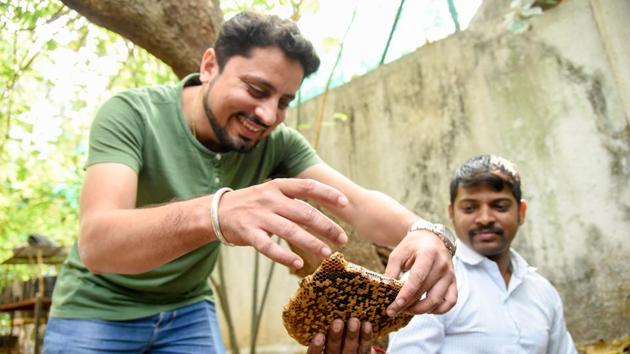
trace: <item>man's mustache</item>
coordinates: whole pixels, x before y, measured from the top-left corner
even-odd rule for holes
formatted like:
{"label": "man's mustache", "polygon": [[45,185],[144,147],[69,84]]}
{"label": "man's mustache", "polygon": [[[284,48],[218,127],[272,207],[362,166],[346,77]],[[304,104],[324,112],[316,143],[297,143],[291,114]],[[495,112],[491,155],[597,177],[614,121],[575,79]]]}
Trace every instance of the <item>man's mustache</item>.
{"label": "man's mustache", "polygon": [[497,226],[491,225],[487,226],[484,226],[470,230],[469,232],[469,236],[475,236],[481,233],[494,233],[498,235],[498,236],[502,236],[505,234],[504,233],[503,229]]}
{"label": "man's mustache", "polygon": [[270,126],[262,122],[262,120],[257,116],[253,114],[252,115],[248,115],[244,113],[242,113],[238,114],[247,120],[265,129],[271,128],[270,127]]}

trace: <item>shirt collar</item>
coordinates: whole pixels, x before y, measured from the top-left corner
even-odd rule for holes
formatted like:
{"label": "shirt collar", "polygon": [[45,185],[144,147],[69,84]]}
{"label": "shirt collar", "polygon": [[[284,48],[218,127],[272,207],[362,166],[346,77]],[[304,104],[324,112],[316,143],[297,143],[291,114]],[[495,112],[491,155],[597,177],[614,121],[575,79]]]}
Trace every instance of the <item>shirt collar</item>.
{"label": "shirt collar", "polygon": [[459,239],[455,242],[457,243],[457,247],[455,256],[461,260],[465,263],[472,265],[476,265],[480,264],[483,260],[487,258],[479,254]]}
{"label": "shirt collar", "polygon": [[[458,238],[457,243],[457,248],[455,256],[465,263],[474,266],[478,265],[485,260],[492,262],[484,256],[478,253],[460,240]],[[523,257],[514,250],[515,249],[510,248],[510,264],[512,268],[512,277],[522,278],[528,271],[535,271],[535,267],[530,267]]]}

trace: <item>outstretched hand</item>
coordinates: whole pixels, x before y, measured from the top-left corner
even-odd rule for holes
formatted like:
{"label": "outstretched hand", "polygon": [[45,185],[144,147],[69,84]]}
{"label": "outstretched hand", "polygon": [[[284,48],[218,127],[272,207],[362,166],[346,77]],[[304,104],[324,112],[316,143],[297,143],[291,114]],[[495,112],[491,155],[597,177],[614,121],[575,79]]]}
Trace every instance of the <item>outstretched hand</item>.
{"label": "outstretched hand", "polygon": [[304,250],[325,257],[331,254],[331,249],[321,240],[328,240],[338,244],[344,243],[349,239],[341,227],[315,208],[302,200],[310,200],[325,206],[344,207],[348,202],[347,198],[338,190],[314,180],[294,178],[296,179],[275,179],[262,184],[226,193],[222,198],[218,210],[221,229],[227,241],[239,246],[251,246],[272,260],[294,269],[303,267],[303,260],[296,254],[282,247],[269,237],[275,235]]}
{"label": "outstretched hand", "polygon": [[[390,254],[385,274],[390,277],[398,278],[403,271],[410,271],[409,277],[405,282],[394,302],[388,307],[387,314],[392,317],[403,311],[412,314],[432,313],[439,314],[446,312],[455,305],[457,298],[457,289],[451,256],[444,244],[436,235],[429,231],[420,230],[408,233]],[[421,301],[421,297],[426,293],[425,297]]]}
{"label": "outstretched hand", "polygon": [[345,325],[346,329],[344,334],[344,322],[340,319],[335,319],[329,329],[327,335],[320,333],[314,336],[312,341],[307,350],[307,354],[319,354],[323,353],[328,354],[370,354],[372,346],[372,325],[368,322],[361,323],[357,318],[351,318]]}

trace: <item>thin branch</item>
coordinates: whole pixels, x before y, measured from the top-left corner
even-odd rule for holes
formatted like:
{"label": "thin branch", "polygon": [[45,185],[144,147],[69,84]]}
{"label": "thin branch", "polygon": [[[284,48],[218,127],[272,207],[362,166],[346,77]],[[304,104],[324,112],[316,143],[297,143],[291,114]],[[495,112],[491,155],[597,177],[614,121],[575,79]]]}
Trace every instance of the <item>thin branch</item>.
{"label": "thin branch", "polygon": [[[132,42],[126,41],[127,47],[128,47],[127,56],[126,60],[122,64],[119,68],[116,75],[115,75],[111,77],[106,90],[110,91],[113,87],[118,78],[120,78],[124,70],[127,69],[131,62],[131,58],[134,58],[134,55],[136,47],[135,46]],[[135,74],[134,76],[134,81],[135,79]],[[136,86],[138,86],[137,83]]]}
{"label": "thin branch", "polygon": [[379,62],[379,66],[383,64],[385,60],[388,50],[399,20],[405,0],[401,0],[397,10],[397,12],[393,23],[383,52],[381,58]]}
{"label": "thin branch", "polygon": [[[5,130],[2,139],[0,143],[0,157],[4,154],[6,144],[10,137],[10,131],[12,119],[12,110],[13,102],[12,93],[17,81],[19,74],[19,69],[14,71],[12,76],[7,84],[3,89],[2,96],[3,100],[5,103],[7,112],[6,117]],[[17,57],[17,40],[18,34],[14,32],[13,41],[13,57],[15,65],[13,65],[14,69],[17,65],[16,59]]]}
{"label": "thin branch", "polygon": [[[10,137],[10,131],[12,123],[12,113],[13,103],[12,92],[17,84],[18,78],[22,77],[24,72],[30,68],[33,63],[42,52],[43,48],[34,49],[30,48],[25,51],[22,58],[18,59],[18,30],[13,35],[12,51],[13,55],[13,75],[10,80],[5,86],[1,94],[3,103],[5,101],[6,116],[5,129],[0,146],[0,156],[4,153],[6,144]],[[45,23],[51,23],[69,13],[70,9],[62,5]],[[81,17],[77,15],[68,20],[66,27]],[[36,27],[33,27],[30,32],[34,31]]]}
{"label": "thin branch", "polygon": [[290,1],[292,8],[292,14],[290,17],[292,20],[296,22],[300,19],[301,15],[301,7],[303,3],[303,0],[292,0]]}
{"label": "thin branch", "polygon": [[64,5],[62,5],[55,13],[51,15],[51,16],[46,22],[46,24],[49,24],[55,21],[65,15],[70,13],[70,9]]}
{"label": "thin branch", "polygon": [[336,60],[330,73],[325,87],[325,90],[322,96],[319,112],[315,126],[315,137],[313,142],[313,146],[316,151],[319,147],[321,129],[323,121],[325,104],[335,70],[339,63],[342,56],[343,49],[346,38],[353,23],[358,9],[359,1],[357,0],[352,15],[351,19],[349,22],[341,42],[337,55]]}
{"label": "thin branch", "polygon": [[296,112],[296,129],[299,129],[301,122],[302,117],[301,113],[302,95],[302,89],[300,88],[297,93]]}
{"label": "thin branch", "polygon": [[[70,13],[70,9],[68,8],[64,5],[62,5],[56,12],[51,15],[49,19],[45,21],[45,24],[49,24]],[[33,31],[40,25],[36,24],[33,26],[19,29],[19,31],[24,31],[22,32],[28,31],[32,32]]]}
{"label": "thin branch", "polygon": [[456,6],[453,0],[447,0],[450,16],[454,24],[455,28],[455,32],[459,32],[460,30],[460,24],[458,18],[458,14]]}
{"label": "thin branch", "polygon": [[220,302],[222,310],[225,320],[227,324],[230,341],[232,352],[236,354],[240,354],[238,343],[235,331],[227,294],[224,268],[221,252],[218,257],[217,263],[219,276],[219,283],[214,279],[211,276],[210,279],[216,291],[216,294]]}
{"label": "thin branch", "polygon": [[252,302],[251,322],[250,333],[251,336],[250,341],[250,354],[255,354],[256,350],[255,339],[257,330],[256,326],[257,324],[256,315],[258,311],[257,309],[258,291],[258,285],[259,263],[259,259],[260,255],[259,252],[255,252],[254,259],[254,272],[253,279]]}
{"label": "thin branch", "polygon": [[[269,270],[267,274],[265,285],[263,292],[263,296],[260,303],[258,312],[255,318],[256,320],[254,328],[254,332],[252,334],[252,343],[254,347],[256,346],[257,338],[259,332],[260,324],[265,306],[266,301],[269,291],[271,282],[275,268],[276,262],[271,262]],[[280,244],[282,239],[278,238],[277,244]]]}

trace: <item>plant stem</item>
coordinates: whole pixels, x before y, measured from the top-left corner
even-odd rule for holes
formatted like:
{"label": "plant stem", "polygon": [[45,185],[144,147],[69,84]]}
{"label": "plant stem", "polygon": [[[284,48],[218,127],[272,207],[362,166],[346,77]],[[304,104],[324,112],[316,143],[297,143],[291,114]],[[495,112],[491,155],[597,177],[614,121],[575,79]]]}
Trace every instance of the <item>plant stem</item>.
{"label": "plant stem", "polygon": [[222,311],[228,328],[228,332],[230,340],[231,349],[234,354],[240,354],[238,343],[236,337],[235,331],[228,299],[227,294],[225,287],[226,282],[225,279],[225,275],[221,253],[220,253],[218,257],[218,267],[219,279],[220,283],[216,282],[211,276],[210,279],[216,291],[217,296],[221,305]]}
{"label": "plant stem", "polygon": [[399,20],[405,0],[401,0],[399,5],[397,11],[395,18],[390,31],[387,42],[381,57],[379,64],[379,66],[383,64],[385,60],[388,50]]}
{"label": "plant stem", "polygon": [[347,27],[341,42],[337,56],[336,60],[330,73],[325,87],[325,90],[322,96],[319,112],[315,126],[315,135],[313,143],[314,150],[318,150],[319,145],[321,128],[323,120],[325,104],[335,70],[339,63],[342,56],[343,49],[346,38],[349,31],[353,23],[358,9],[359,1],[357,1],[354,8],[351,19]]}
{"label": "plant stem", "polygon": [[458,13],[456,7],[454,3],[454,0],[447,0],[450,15],[455,27],[455,31],[458,32],[460,31],[460,24],[458,18]]}
{"label": "plant stem", "polygon": [[[258,332],[259,332],[260,324],[268,293],[269,293],[270,285],[274,271],[276,263],[272,261],[266,278],[265,285],[263,292],[263,296],[259,307],[258,313],[256,314],[255,330],[252,335],[252,342],[254,346],[256,345]],[[280,244],[282,239],[278,238],[277,243]]]}
{"label": "plant stem", "polygon": [[254,271],[253,282],[252,301],[251,324],[251,328],[250,335],[251,333],[250,346],[250,354],[255,354],[256,350],[256,345],[257,329],[258,331],[257,324],[256,315],[258,311],[257,309],[258,291],[258,285],[259,263],[259,252],[255,251],[254,260]]}

